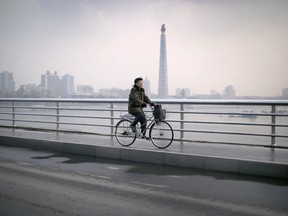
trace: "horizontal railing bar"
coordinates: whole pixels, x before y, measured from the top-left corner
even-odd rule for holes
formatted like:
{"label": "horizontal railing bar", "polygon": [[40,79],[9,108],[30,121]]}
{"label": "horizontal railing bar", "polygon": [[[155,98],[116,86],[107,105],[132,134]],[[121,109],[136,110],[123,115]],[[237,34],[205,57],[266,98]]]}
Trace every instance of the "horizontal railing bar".
{"label": "horizontal railing bar", "polygon": [[197,105],[236,105],[240,106],[243,105],[247,105],[251,106],[254,105],[259,106],[257,105],[265,106],[269,106],[273,105],[278,106],[287,106],[288,104],[288,100],[249,100],[233,99],[229,100],[223,99],[167,99],[156,99],[155,102],[162,104],[178,104]]}
{"label": "horizontal railing bar", "polygon": [[0,108],[3,109],[10,109],[14,107],[11,106],[7,107],[7,106],[2,107],[1,105]]}
{"label": "horizontal railing bar", "polygon": [[[107,109],[91,108],[82,108],[84,107],[75,108],[77,107],[73,108],[59,107],[51,107],[47,106],[43,107],[42,106],[40,107],[24,106],[15,106],[14,108],[16,109],[23,109],[36,110],[41,109],[45,110],[49,109],[50,111],[50,109],[55,110],[75,110],[92,111],[111,111],[112,109],[107,108]],[[4,107],[7,108],[13,108],[11,105],[11,107]]]}
{"label": "horizontal railing bar", "polygon": [[[100,135],[111,136],[111,134],[109,134],[93,132],[82,131],[69,129],[58,129],[44,128],[27,127],[15,126],[5,126],[5,128],[21,129],[25,130],[42,131],[56,132],[73,133],[89,134],[96,135]],[[4,127],[2,126],[0,125],[0,127]]]}
{"label": "horizontal railing bar", "polygon": [[[233,99],[229,100],[223,99],[153,99],[153,101],[157,103],[168,104],[185,104],[196,105],[194,104],[201,105],[211,105],[215,104],[220,105],[254,105],[269,106],[273,105],[278,106],[287,106],[288,104],[288,100],[249,100]],[[6,102],[6,101],[13,102],[63,102],[78,103],[76,102],[95,103],[128,103],[128,98],[122,99],[101,98],[47,98],[1,98],[1,101]]]}
{"label": "horizontal railing bar", "polygon": [[68,103],[66,102],[73,103],[114,103],[128,103],[128,99],[122,99],[100,98],[102,99],[98,98],[1,98],[1,101],[6,102],[6,101],[11,102],[52,102],[59,102]]}
{"label": "horizontal railing bar", "polygon": [[[280,113],[256,113],[236,112],[207,112],[199,111],[201,112],[195,111],[176,111],[170,110],[166,112],[169,113],[177,113],[192,114],[196,114],[203,115],[201,114],[210,115],[232,115],[232,117],[234,117],[233,115],[239,116],[237,115],[244,116],[287,116],[288,118],[288,114]],[[55,109],[62,110],[74,110],[93,111],[120,111],[127,112],[127,110],[121,109],[114,109],[106,108],[108,109],[90,108],[85,108],[81,107],[77,108],[59,107],[44,107],[20,106],[15,106],[14,108],[16,109],[24,109],[24,108],[33,110],[34,109],[50,109],[57,110]],[[13,107],[14,106],[11,106],[7,107],[2,107],[5,108],[13,108]]]}
{"label": "horizontal railing bar", "polygon": [[60,117],[66,118],[70,117],[79,118],[86,118],[101,119],[111,119],[111,117],[107,116],[102,117],[104,116],[90,116],[76,115],[57,115]]}
{"label": "horizontal railing bar", "polygon": [[[181,131],[185,132],[204,133],[224,134],[229,135],[242,135],[257,136],[261,136],[268,137],[273,136],[277,137],[288,138],[288,135],[270,134],[249,133],[237,132],[219,131],[198,130],[181,129],[174,129],[172,130],[177,131],[181,132]],[[60,122],[42,121],[24,120],[16,120],[16,122],[26,122],[41,123],[45,123],[54,124],[59,123],[60,125],[62,124],[73,125],[92,126],[112,127],[115,127],[115,125],[111,125],[95,124],[86,124],[70,122]]]}
{"label": "horizontal railing bar", "polygon": [[[47,106],[43,107],[39,107],[27,106],[13,106],[15,107],[12,106],[10,107],[4,107],[7,108],[24,109],[28,109],[30,110],[39,109],[43,109],[47,110],[50,109],[54,110],[58,108],[56,107]],[[1,106],[0,108],[2,108]]]}
{"label": "horizontal railing bar", "polygon": [[[111,111],[124,112],[128,112],[127,109],[114,109],[106,108],[108,109],[91,108],[73,108],[57,107],[37,107],[15,106],[14,108],[16,109],[28,109],[32,111],[33,110],[41,110],[39,109],[46,110],[64,110],[79,111],[77,110],[86,111]],[[4,107],[7,108],[13,108],[11,105],[11,107]]]}
{"label": "horizontal railing bar", "polygon": [[178,123],[182,122],[184,123],[201,124],[216,124],[233,125],[250,126],[271,126],[284,127],[288,127],[288,125],[278,124],[265,124],[257,123],[241,122],[218,122],[198,121],[181,120],[177,120],[167,119],[168,122],[173,122]]}
{"label": "horizontal railing bar", "polygon": [[[15,113],[15,116],[21,116],[19,115],[24,116],[28,116],[39,117],[43,116],[48,117],[62,117],[64,118],[69,117],[82,118],[86,118],[103,119],[112,119],[119,120],[122,118],[120,117],[113,117],[105,116],[107,117],[99,116],[83,116],[69,115],[65,115],[49,114],[35,114],[19,113]],[[12,119],[0,119],[1,120],[7,120],[12,121]],[[15,119],[15,121],[18,121],[22,119],[20,119]],[[12,113],[8,113],[11,115],[12,115]],[[0,113],[0,114],[4,114],[5,113]],[[55,124],[57,123],[55,122],[54,122]]]}
{"label": "horizontal railing bar", "polygon": [[[70,133],[89,134],[94,135],[114,136],[114,134],[107,133],[93,132],[81,131],[69,129],[58,129],[60,130],[52,129],[35,128],[23,127],[16,126],[10,127],[8,125],[8,128],[17,128],[26,130],[45,131],[51,131],[69,133]],[[268,144],[250,143],[240,143],[232,142],[214,141],[200,140],[182,139],[176,138],[174,139],[175,141],[188,142],[190,143],[193,142],[207,143],[214,144],[223,144],[236,145],[253,146],[266,147],[270,147],[271,145],[267,143]],[[274,146],[274,148],[284,148],[286,149],[288,147],[278,146]],[[4,127],[2,126],[0,126],[0,127]]]}
{"label": "horizontal railing bar", "polygon": [[[230,142],[220,141],[222,142],[217,141],[213,141],[201,140],[196,140],[192,139],[194,140],[186,139],[178,139],[176,138],[175,140],[183,142],[198,142],[202,143],[219,144],[223,144],[236,145],[251,146],[266,147],[270,147],[271,144],[267,144],[251,143],[242,143]],[[277,148],[280,146],[274,146]]]}
{"label": "horizontal railing bar", "polygon": [[246,116],[277,116],[281,117],[284,116],[288,117],[288,114],[277,113],[254,113],[236,112],[207,112],[199,111],[201,112],[185,111],[169,111],[166,113],[179,113],[188,114],[205,115],[231,115],[231,117]]}
{"label": "horizontal railing bar", "polygon": [[[260,113],[255,114],[247,113],[240,113],[218,112],[219,113],[211,112],[197,112],[175,111],[167,111],[166,114],[171,113],[177,113],[192,114],[196,114],[203,115],[201,114],[210,115],[231,115],[231,118],[237,117],[254,116],[265,116],[272,117],[270,116],[288,117],[288,114],[278,114],[277,112],[273,114],[274,113],[264,113],[266,114]],[[119,109],[97,109],[85,108],[81,109],[75,108],[69,108],[69,109],[58,107],[60,108],[54,107],[56,108],[48,108],[47,109],[58,110],[68,110],[75,111],[79,110],[86,111],[108,111],[123,112],[127,112],[128,114],[127,110]],[[0,112],[0,114],[11,114],[11,112]],[[35,109],[39,109],[37,108],[31,108],[31,110]],[[41,108],[41,109],[45,109],[47,108]],[[16,106],[15,109],[17,108]],[[148,112],[150,111],[145,111]],[[19,112],[14,112],[17,113]]]}
{"label": "horizontal railing bar", "polygon": [[31,113],[16,113],[18,112],[12,113],[1,113],[0,111],[0,114],[10,114],[10,115],[14,114],[16,116],[43,116],[50,117],[48,116],[53,117],[57,117],[57,114],[51,114],[37,113],[39,114]]}
{"label": "horizontal railing bar", "polygon": [[11,115],[14,113],[12,112],[0,112],[0,114]]}
{"label": "horizontal railing bar", "polygon": [[92,116],[76,115],[66,115],[58,114],[60,115],[56,114],[46,114],[40,113],[36,114],[26,113],[15,113],[15,116],[35,116],[39,117],[43,116],[50,117],[61,117],[66,118],[66,117],[83,118],[87,118],[104,119],[111,119],[111,117],[107,116],[106,117],[100,116]]}
{"label": "horizontal railing bar", "polygon": [[[179,123],[183,122],[184,123],[203,124],[215,124],[232,125],[251,126],[271,126],[284,127],[288,127],[288,125],[278,124],[273,124],[247,123],[242,122],[244,123],[238,122],[240,123],[234,122],[216,122],[198,121],[179,120],[174,120],[170,119],[166,121]],[[112,118],[108,116],[105,117],[101,116],[93,116],[75,115],[64,115],[50,114],[36,113],[38,114],[28,113],[15,113],[15,115],[35,116],[57,117],[61,117],[65,118],[69,117],[80,118],[86,118],[105,119],[121,119],[121,117],[114,117]],[[11,114],[12,116],[12,113],[3,112],[1,113],[0,111],[0,114]]]}
{"label": "horizontal railing bar", "polygon": [[0,119],[2,121],[12,121],[12,119]]}
{"label": "horizontal railing bar", "polygon": [[[167,121],[172,122],[181,123],[181,122],[185,123],[202,124],[217,124],[234,125],[253,126],[271,126],[284,127],[288,127],[288,125],[278,124],[267,124],[242,122],[216,122],[198,121],[181,120],[177,120],[167,119]],[[107,117],[99,116],[93,116],[75,115],[65,115],[59,114],[61,115],[53,114],[47,114],[39,113],[35,114],[31,113],[15,113],[15,115],[34,116],[38,116],[61,117],[65,118],[67,117],[82,118],[86,118],[105,119],[121,119],[121,117],[113,117],[105,116]],[[12,115],[12,113],[8,113],[0,112],[0,114],[8,114]]]}
{"label": "horizontal railing bar", "polygon": [[[204,133],[224,134],[229,135],[241,135],[256,136],[269,137],[273,136],[277,137],[288,138],[288,135],[270,134],[249,133],[237,132],[219,131],[198,130],[179,129],[174,129],[172,130],[177,131],[181,132],[181,131],[185,132]],[[17,120],[17,122],[24,122],[43,123],[49,123],[53,124],[58,123],[61,125],[62,124],[73,125],[92,126],[112,127],[115,127],[115,125],[111,125],[95,124],[85,124],[70,122],[56,122],[42,121],[24,120]]]}
{"label": "horizontal railing bar", "polygon": [[36,123],[40,123],[43,124],[41,123],[45,124],[43,123],[51,124],[55,124],[56,126],[57,122],[55,121],[40,121],[32,120],[18,119],[19,120],[15,120],[15,125],[17,121],[18,122],[25,122]]}
{"label": "horizontal railing bar", "polygon": [[61,124],[66,125],[74,125],[89,126],[93,126],[108,127],[114,127],[114,125],[110,125],[100,124],[95,124],[85,123],[85,124],[70,122],[62,122],[58,124],[63,125]]}
{"label": "horizontal railing bar", "polygon": [[96,126],[109,127],[113,127],[111,126],[115,127],[112,125],[96,124],[86,124],[88,123],[84,124],[71,122],[58,122],[52,121],[54,122],[49,121],[45,121],[29,120],[17,120],[14,122],[26,122],[35,123],[39,123],[43,124],[41,123],[55,124],[59,123],[60,125],[63,124],[75,125],[90,126]]}
{"label": "horizontal railing bar", "polygon": [[[288,125],[278,124],[267,124],[245,123],[227,122],[215,122],[197,121],[192,121],[182,120],[184,121],[178,120],[170,120],[169,118],[168,122],[181,123],[181,122],[195,124],[215,124],[230,125],[249,126],[269,126],[284,127],[288,127]],[[38,116],[55,117],[59,116],[60,117],[67,118],[65,117],[84,118],[105,119],[110,119],[119,120],[122,118],[120,117],[110,117],[92,116],[83,116],[69,115],[43,114],[23,114],[25,113],[18,114],[18,113],[16,115]],[[0,119],[0,120],[13,121],[10,119]],[[19,121],[22,119],[15,119],[15,121]],[[61,124],[62,124],[62,122],[58,122]],[[57,123],[55,122],[54,122],[55,124]]]}
{"label": "horizontal railing bar", "polygon": [[236,132],[222,131],[218,131],[202,130],[197,130],[181,129],[177,129],[173,128],[174,131],[177,131],[182,132],[180,131],[186,132],[203,133],[211,133],[218,134],[235,135],[239,135],[256,136],[269,137],[273,136],[277,137],[288,138],[288,135],[271,134],[252,133]]}

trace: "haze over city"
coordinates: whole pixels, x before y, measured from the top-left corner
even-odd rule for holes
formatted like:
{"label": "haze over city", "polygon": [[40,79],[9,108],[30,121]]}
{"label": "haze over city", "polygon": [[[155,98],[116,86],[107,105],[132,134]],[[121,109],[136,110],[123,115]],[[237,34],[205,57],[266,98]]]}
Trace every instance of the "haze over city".
{"label": "haze over city", "polygon": [[113,0],[108,1],[92,0],[6,0],[0,0],[0,72],[6,70],[13,73],[17,88],[22,84],[35,83],[40,84],[40,76],[48,71],[57,71],[61,74],[70,74],[74,76],[76,84],[85,84],[92,85],[96,91],[102,88],[110,88],[114,87],[126,89],[132,86],[134,78],[139,76],[146,77],[151,81],[151,90],[156,93],[158,88],[160,42],[160,29],[162,24],[166,25],[169,94],[174,94],[176,88],[190,88],[192,93],[208,93],[212,90],[223,92],[226,85],[233,85],[238,95],[275,96],[280,95],[283,88],[288,88],[288,24],[288,0],[253,0],[249,1],[223,0],[216,1],[208,0],[169,0],[165,1],[157,0],[140,1],[126,0],[119,1]]}

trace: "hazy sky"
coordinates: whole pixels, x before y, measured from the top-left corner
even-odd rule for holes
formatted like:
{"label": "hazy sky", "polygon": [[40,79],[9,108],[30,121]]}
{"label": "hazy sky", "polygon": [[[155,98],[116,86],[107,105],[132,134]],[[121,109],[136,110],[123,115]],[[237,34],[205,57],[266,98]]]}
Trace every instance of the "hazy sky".
{"label": "hazy sky", "polygon": [[88,84],[93,86],[96,92],[101,88],[130,88],[133,83],[134,78],[139,76],[146,77],[151,81],[152,92],[158,93],[158,81],[161,25],[166,24],[167,53],[169,94],[175,94],[176,88],[190,88],[192,93],[198,93],[209,94],[211,89],[222,93],[226,85],[233,85],[238,96],[248,95],[269,96],[278,96],[288,84],[288,0],[282,0],[0,0],[0,72],[7,70],[13,73],[16,85],[32,83],[39,84],[41,75],[48,70],[52,72],[57,71],[61,75],[68,73],[75,76],[75,84]]}

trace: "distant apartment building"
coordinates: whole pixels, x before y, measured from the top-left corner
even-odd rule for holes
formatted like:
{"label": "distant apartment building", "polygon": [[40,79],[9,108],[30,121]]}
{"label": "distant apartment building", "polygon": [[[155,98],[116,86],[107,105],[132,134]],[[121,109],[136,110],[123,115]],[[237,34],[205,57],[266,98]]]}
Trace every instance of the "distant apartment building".
{"label": "distant apartment building", "polygon": [[52,75],[51,74],[50,71],[47,71],[46,74],[42,74],[41,77],[41,81],[40,86],[44,87],[46,89],[48,85],[48,76]]}
{"label": "distant apartment building", "polygon": [[90,98],[94,97],[94,90],[92,86],[88,85],[77,85],[76,91],[77,92],[73,93],[73,97],[82,98]]}
{"label": "distant apartment building", "polygon": [[99,89],[99,94],[97,95],[98,97],[111,98],[127,98],[130,92],[130,90],[128,89],[125,90],[117,88],[113,88],[109,89]]}
{"label": "distant apartment building", "polygon": [[151,95],[151,81],[146,77],[143,83],[143,87],[145,90],[145,94],[150,97]]}
{"label": "distant apartment building", "polygon": [[41,82],[40,86],[44,88],[45,90],[45,97],[51,98],[66,97],[70,97],[75,91],[74,81],[74,77],[72,75],[66,74],[62,76],[62,78],[61,79],[56,70],[53,74],[49,71],[47,71],[46,74],[42,74],[41,77]]}
{"label": "distant apartment building", "polygon": [[80,93],[92,93],[93,95],[94,91],[94,90],[92,86],[88,85],[78,85],[77,88],[77,92]]}
{"label": "distant apartment building", "polygon": [[45,97],[45,89],[42,87],[35,84],[27,84],[25,85],[21,85],[19,89],[17,90],[16,95],[18,97],[27,97],[36,98]]}
{"label": "distant apartment building", "polygon": [[41,75],[41,86],[44,87],[44,88],[46,92],[46,97],[51,98],[56,98],[60,97],[60,78],[56,70],[54,73],[50,73],[50,71],[47,71],[46,74]]}
{"label": "distant apartment building", "polygon": [[223,92],[223,98],[226,99],[234,99],[236,95],[236,92],[233,86],[232,85],[228,85],[228,87],[227,85]]}
{"label": "distant apartment building", "polygon": [[74,95],[75,90],[74,81],[74,76],[73,76],[69,74],[66,74],[62,76],[61,82],[60,87],[61,85],[61,97],[71,97],[73,93]]}
{"label": "distant apartment building", "polygon": [[221,99],[222,97],[220,93],[215,90],[211,90],[210,92],[209,99]]}
{"label": "distant apartment building", "polygon": [[12,96],[15,92],[15,82],[13,77],[13,73],[12,73],[8,71],[2,71],[4,72],[0,73],[0,96],[3,97],[7,97]]}
{"label": "distant apartment building", "polygon": [[287,99],[288,99],[288,88],[284,88],[286,89],[282,89],[282,98]]}

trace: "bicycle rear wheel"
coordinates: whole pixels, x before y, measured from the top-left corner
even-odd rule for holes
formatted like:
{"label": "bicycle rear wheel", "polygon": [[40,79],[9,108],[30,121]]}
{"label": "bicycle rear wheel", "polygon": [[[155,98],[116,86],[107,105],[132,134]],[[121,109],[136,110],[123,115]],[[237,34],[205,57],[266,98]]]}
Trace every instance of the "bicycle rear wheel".
{"label": "bicycle rear wheel", "polygon": [[129,146],[134,143],[134,142],[136,138],[136,134],[132,132],[132,130],[130,127],[131,121],[124,119],[125,120],[120,120],[116,125],[115,134],[117,142],[123,146]]}
{"label": "bicycle rear wheel", "polygon": [[167,148],[173,141],[174,137],[174,133],[172,128],[170,125],[170,124],[165,121],[159,121],[158,123],[154,122],[150,129],[149,136],[153,144],[157,147],[161,149]]}

